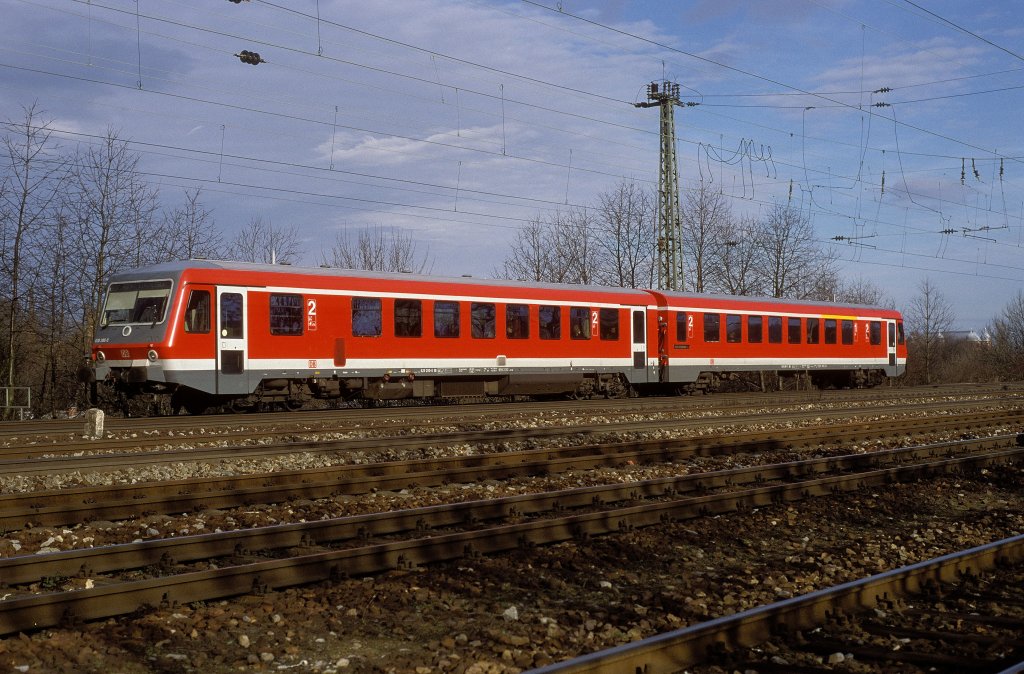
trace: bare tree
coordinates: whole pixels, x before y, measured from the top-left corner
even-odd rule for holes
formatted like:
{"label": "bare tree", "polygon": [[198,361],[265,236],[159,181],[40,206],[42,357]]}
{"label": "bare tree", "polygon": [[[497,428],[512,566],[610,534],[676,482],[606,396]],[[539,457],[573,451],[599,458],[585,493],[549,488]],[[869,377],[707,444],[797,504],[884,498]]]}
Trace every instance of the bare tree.
{"label": "bare tree", "polygon": [[1013,380],[1024,380],[1024,291],[1019,291],[1003,309],[1000,315],[994,319],[989,328],[991,340],[989,355],[993,366],[1002,378]]}
{"label": "bare tree", "polygon": [[544,222],[538,218],[534,218],[519,230],[509,256],[504,260],[502,269],[495,272],[497,277],[525,281],[542,282],[550,280],[549,271],[552,264],[552,251],[548,235],[548,229]]}
{"label": "bare tree", "polygon": [[623,180],[613,190],[599,195],[599,204],[594,215],[596,232],[594,261],[595,281],[605,285],[623,287],[653,287],[656,281],[655,209],[652,191],[643,189],[634,182]]}
{"label": "bare tree", "polygon": [[592,222],[587,212],[580,208],[567,212],[555,213],[546,219],[534,218],[520,231],[509,255],[496,275],[503,278],[558,283],[588,283],[593,281],[593,259],[595,245]]}
{"label": "bare tree", "polygon": [[570,283],[589,284],[594,282],[594,259],[595,239],[591,217],[587,209],[573,209],[558,213],[552,221],[553,225],[551,233],[554,246],[555,263],[552,268],[556,275],[550,280],[560,283]]}
{"label": "bare tree", "polygon": [[186,190],[184,203],[163,214],[161,224],[157,230],[151,244],[160,261],[201,258],[216,258],[222,247],[222,236],[214,226],[210,212],[204,208],[200,200],[201,188]]}
{"label": "bare tree", "polygon": [[157,191],[146,183],[138,169],[139,157],[129,150],[128,143],[120,139],[115,131],[109,130],[97,145],[79,148],[74,155],[63,207],[72,226],[77,247],[69,253],[76,258],[80,272],[82,330],[83,346],[87,348],[101,309],[103,294],[112,274],[124,268],[145,264],[152,259],[149,240],[153,232],[153,216],[157,207]]}
{"label": "bare tree", "polygon": [[0,276],[3,280],[0,296],[5,306],[5,347],[3,356],[6,386],[16,386],[16,371],[28,372],[23,360],[17,369],[19,350],[27,338],[28,325],[24,315],[26,308],[25,296],[30,293],[35,279],[32,255],[26,255],[26,248],[34,249],[41,245],[45,247],[44,231],[54,212],[62,177],[66,169],[66,162],[58,155],[59,149],[51,141],[49,122],[39,122],[40,112],[34,104],[23,109],[24,117],[19,121],[8,120],[1,126],[4,130],[3,145],[5,150],[3,183],[0,187]]}
{"label": "bare tree", "polygon": [[824,249],[815,241],[813,228],[809,218],[802,212],[787,205],[777,204],[771,208],[759,228],[757,242],[761,257],[758,267],[764,275],[763,288],[773,297],[783,297],[795,299],[829,299],[829,288],[823,288],[822,280],[826,278],[833,287],[837,277],[835,252],[829,249]]}
{"label": "bare tree", "polygon": [[722,222],[719,237],[719,246],[711,251],[711,268],[708,275],[711,290],[733,295],[750,295],[767,294],[761,283],[765,278],[759,272],[760,252],[757,246],[759,225],[754,218],[744,217],[738,221],[733,218],[728,218]]}
{"label": "bare tree", "polygon": [[336,233],[334,244],[329,249],[322,251],[322,262],[329,266],[342,268],[392,272],[428,273],[433,265],[426,253],[420,254],[414,241],[406,234],[394,228],[386,230],[379,226],[369,230],[363,228],[354,239],[349,229]]}
{"label": "bare tree", "polygon": [[840,282],[835,294],[834,301],[852,304],[858,304],[890,308],[895,308],[895,301],[885,290],[873,282],[862,277],[857,277],[852,280]]}
{"label": "bare tree", "polygon": [[[43,353],[36,404],[39,409],[54,412],[65,409],[76,402],[86,403],[85,391],[80,389],[74,375],[83,358],[82,343],[78,330],[80,326],[79,318],[68,312],[68,307],[74,306],[77,292],[75,275],[68,272],[78,263],[71,253],[76,243],[71,239],[72,226],[64,213],[58,212],[47,230],[48,244],[41,252],[37,266],[40,282],[34,295],[41,349]],[[76,401],[76,392],[82,392],[83,398]]]}
{"label": "bare tree", "polygon": [[918,285],[918,294],[912,298],[905,318],[908,328],[910,342],[908,346],[916,356],[911,362],[918,364],[921,379],[927,384],[932,382],[943,346],[943,333],[949,331],[954,319],[952,307],[938,287],[929,279],[925,278]]}
{"label": "bare tree", "polygon": [[722,234],[732,216],[723,194],[701,180],[698,186],[685,192],[681,214],[681,224],[684,248],[686,275],[690,278],[687,287],[697,292],[705,292],[708,288],[709,273],[715,268],[711,262],[715,252],[722,247]]}
{"label": "bare tree", "polygon": [[268,264],[275,263],[290,263],[298,259],[301,252],[298,233],[295,227],[278,228],[269,222],[264,222],[261,216],[256,216],[237,234],[228,247],[228,256],[235,260]]}

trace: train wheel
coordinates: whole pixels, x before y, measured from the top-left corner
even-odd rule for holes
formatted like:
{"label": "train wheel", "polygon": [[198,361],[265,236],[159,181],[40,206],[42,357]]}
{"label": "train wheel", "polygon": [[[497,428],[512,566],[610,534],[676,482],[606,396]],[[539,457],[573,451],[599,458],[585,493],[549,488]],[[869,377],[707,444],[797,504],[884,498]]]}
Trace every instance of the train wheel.
{"label": "train wheel", "polygon": [[285,400],[284,405],[285,409],[292,412],[300,410],[303,406],[303,403],[300,399],[290,398]]}
{"label": "train wheel", "polygon": [[228,411],[239,414],[253,411],[254,407],[251,401],[250,401],[245,398],[237,398],[232,400],[225,406]]}
{"label": "train wheel", "polygon": [[605,392],[605,396],[609,399],[624,399],[630,397],[631,389],[630,385],[624,381],[621,377],[614,377],[608,381]]}

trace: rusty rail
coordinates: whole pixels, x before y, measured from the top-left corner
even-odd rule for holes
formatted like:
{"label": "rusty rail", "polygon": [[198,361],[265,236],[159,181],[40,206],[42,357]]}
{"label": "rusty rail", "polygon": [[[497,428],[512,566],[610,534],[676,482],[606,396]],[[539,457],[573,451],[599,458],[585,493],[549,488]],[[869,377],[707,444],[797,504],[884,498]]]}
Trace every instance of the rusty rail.
{"label": "rusty rail", "polygon": [[[680,671],[705,660],[711,649],[748,647],[767,640],[780,630],[804,630],[824,622],[830,614],[874,607],[880,600],[918,592],[928,583],[955,581],[960,574],[989,570],[1002,563],[1021,564],[1024,560],[1024,534],[930,560],[869,577],[713,620],[533,670],[532,674],[620,674],[624,672],[642,672],[646,674],[667,674]],[[1021,665],[1014,664],[1008,671],[1020,671]]]}
{"label": "rusty rail", "polygon": [[[1017,460],[1024,451],[1022,447],[986,455],[976,455],[848,475],[693,498],[678,499],[480,529],[252,563],[231,567],[59,593],[18,598],[0,602],[0,634],[55,625],[68,620],[101,618],[132,612],[145,605],[180,604],[314,582],[351,575],[363,575],[440,561],[501,552],[512,549],[607,534],[677,520],[730,512],[740,508],[765,506],[885,484],[894,480],[924,477]],[[633,671],[622,667],[596,671]],[[45,556],[32,556],[36,562]]]}

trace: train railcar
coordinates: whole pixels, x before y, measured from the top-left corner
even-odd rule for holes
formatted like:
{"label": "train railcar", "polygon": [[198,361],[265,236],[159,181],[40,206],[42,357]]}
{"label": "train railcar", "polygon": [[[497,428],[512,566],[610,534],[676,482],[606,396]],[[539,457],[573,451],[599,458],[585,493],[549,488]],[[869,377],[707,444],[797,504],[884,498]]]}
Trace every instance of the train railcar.
{"label": "train railcar", "polygon": [[[196,260],[142,268],[117,275],[110,285],[93,346],[94,375],[128,398],[142,395],[169,396],[171,409],[199,413],[212,407],[240,410],[281,406],[295,409],[311,398],[379,400],[527,395],[533,396],[618,397],[637,392],[690,392],[714,389],[718,381],[742,370],[812,370],[819,384],[868,385],[885,375],[897,376],[906,363],[901,321],[895,312],[862,307],[664,293],[644,290],[516,282]],[[777,318],[787,326],[800,320],[799,338],[790,326],[783,341],[775,340]],[[889,331],[891,347],[877,341],[877,330]],[[853,344],[846,342],[851,321]]]}
{"label": "train railcar", "polygon": [[236,409],[277,404],[296,408],[306,397],[382,399],[517,395],[626,395],[632,382],[647,379],[645,319],[652,296],[639,290],[553,285],[532,285],[501,281],[208,261],[155,265],[118,275],[111,283],[93,351],[97,379],[110,381],[127,396],[145,393],[170,394],[172,408],[198,412],[212,406],[228,405]]}
{"label": "train railcar", "polygon": [[886,377],[897,377],[905,372],[907,353],[902,317],[897,311],[870,306],[777,299],[653,292],[659,307],[651,318],[651,329],[656,331],[659,368],[658,381],[688,392],[716,390],[723,381],[739,373],[772,371],[807,376],[812,386],[837,388],[875,386]]}

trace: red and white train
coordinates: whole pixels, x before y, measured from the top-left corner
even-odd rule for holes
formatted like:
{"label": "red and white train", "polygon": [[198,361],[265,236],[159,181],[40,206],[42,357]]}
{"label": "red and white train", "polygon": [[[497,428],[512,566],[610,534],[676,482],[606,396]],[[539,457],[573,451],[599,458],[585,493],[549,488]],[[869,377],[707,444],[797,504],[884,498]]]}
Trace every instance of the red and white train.
{"label": "red and white train", "polygon": [[198,414],[211,407],[242,409],[280,405],[295,409],[312,397],[375,400],[525,395],[587,397],[714,390],[722,379],[747,370],[807,373],[818,386],[855,387],[872,385],[903,373],[907,356],[901,315],[893,310],[866,306],[571,285],[537,284],[468,278],[446,278],[346,270],[195,260],[146,267],[117,275],[109,287],[92,353],[96,376],[129,397],[150,393],[170,396],[171,408]]}

